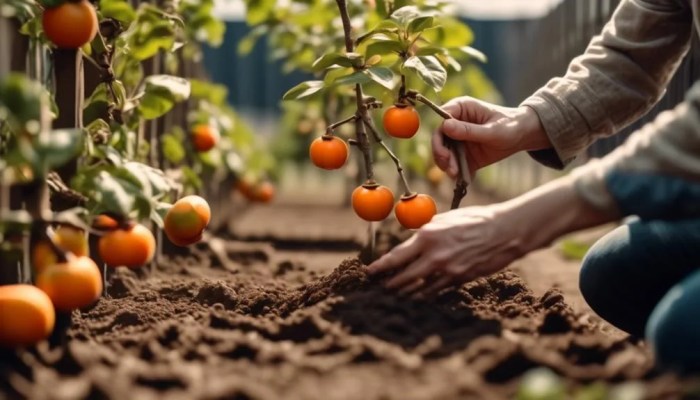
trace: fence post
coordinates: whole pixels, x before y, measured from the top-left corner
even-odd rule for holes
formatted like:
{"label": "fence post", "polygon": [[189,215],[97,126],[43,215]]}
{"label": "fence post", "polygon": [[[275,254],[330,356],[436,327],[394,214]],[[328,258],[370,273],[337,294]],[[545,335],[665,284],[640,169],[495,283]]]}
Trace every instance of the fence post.
{"label": "fence post", "polygon": [[[83,57],[81,49],[55,49],[53,52],[53,62],[55,89],[55,96],[59,112],[58,118],[53,121],[53,128],[83,128],[83,120],[82,113],[84,101],[84,84]],[[72,160],[57,170],[60,177],[68,184],[77,171],[77,158]]]}

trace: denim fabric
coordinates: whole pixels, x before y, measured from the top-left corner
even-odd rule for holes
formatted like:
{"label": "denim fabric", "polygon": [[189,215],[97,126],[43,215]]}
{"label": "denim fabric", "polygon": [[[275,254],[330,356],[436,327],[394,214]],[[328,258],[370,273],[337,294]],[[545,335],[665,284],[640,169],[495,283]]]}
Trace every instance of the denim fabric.
{"label": "denim fabric", "polygon": [[605,179],[607,188],[614,199],[622,215],[636,215],[645,220],[654,219],[674,219],[696,217],[700,217],[700,182],[691,181],[675,176],[634,173],[614,171],[606,175]]}
{"label": "denim fabric", "polygon": [[653,311],[647,325],[646,335],[653,347],[659,363],[688,371],[700,371],[700,271],[696,271],[669,291]]}
{"label": "denim fabric", "polygon": [[[607,185],[624,214],[638,214],[641,219],[619,227],[602,238],[592,247],[584,259],[580,275],[580,289],[587,302],[596,313],[615,326],[635,336],[642,337],[646,334],[656,352],[658,360],[664,364],[700,371],[700,220],[695,212],[700,202],[700,184],[658,176],[627,175],[614,173],[607,176]],[[683,219],[684,214],[693,215]]]}

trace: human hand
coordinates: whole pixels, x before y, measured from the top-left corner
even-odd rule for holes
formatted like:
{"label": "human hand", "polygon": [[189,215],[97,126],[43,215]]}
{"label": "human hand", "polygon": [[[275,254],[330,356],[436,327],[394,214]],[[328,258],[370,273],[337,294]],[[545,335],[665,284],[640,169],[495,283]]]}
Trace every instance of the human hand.
{"label": "human hand", "polygon": [[492,205],[458,209],[437,215],[406,241],[370,265],[369,273],[374,275],[387,272],[397,272],[384,284],[387,288],[397,290],[403,294],[412,294],[421,297],[432,295],[449,286],[457,285],[501,270],[517,259],[531,251],[548,245],[555,239],[566,233],[612,221],[619,217],[616,212],[596,209],[576,192],[572,175],[551,182],[506,202]]}
{"label": "human hand", "polygon": [[369,274],[377,274],[404,268],[385,283],[386,288],[397,290],[403,294],[418,293],[422,295],[431,295],[450,285],[456,285],[500,270],[524,254],[525,250],[515,229],[509,229],[509,222],[502,204],[480,207],[468,207],[437,215],[411,238],[369,266]]}
{"label": "human hand", "polygon": [[458,164],[451,150],[447,148],[443,142],[443,135],[465,143],[468,166],[472,173],[481,168],[505,158],[517,152],[525,150],[534,150],[552,147],[536,112],[528,107],[511,108],[494,105],[469,97],[460,97],[447,102],[443,108],[455,118],[445,120],[440,128],[433,134],[432,141],[434,158],[437,165],[453,178],[458,174]]}

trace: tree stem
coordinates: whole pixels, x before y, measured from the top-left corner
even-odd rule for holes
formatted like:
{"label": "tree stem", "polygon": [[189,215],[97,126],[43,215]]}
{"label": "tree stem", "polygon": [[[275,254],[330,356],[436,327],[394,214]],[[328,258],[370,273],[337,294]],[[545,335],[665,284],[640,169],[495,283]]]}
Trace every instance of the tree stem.
{"label": "tree stem", "polygon": [[327,127],[326,134],[331,134],[333,130],[347,123],[354,121],[358,119],[358,115],[353,115],[349,117],[337,122],[331,124]]}
{"label": "tree stem", "polygon": [[[361,117],[356,120],[356,134],[357,146],[363,154],[366,176],[366,180],[371,181],[374,177],[374,173],[371,147],[363,120],[366,116],[368,118],[367,108],[363,105],[363,92],[361,84],[356,84],[355,90],[357,109],[357,114]],[[336,0],[340,14],[343,26],[346,52],[351,54],[354,50],[354,45],[352,35],[352,28],[350,18],[345,0]],[[353,67],[356,71],[360,69]]]}

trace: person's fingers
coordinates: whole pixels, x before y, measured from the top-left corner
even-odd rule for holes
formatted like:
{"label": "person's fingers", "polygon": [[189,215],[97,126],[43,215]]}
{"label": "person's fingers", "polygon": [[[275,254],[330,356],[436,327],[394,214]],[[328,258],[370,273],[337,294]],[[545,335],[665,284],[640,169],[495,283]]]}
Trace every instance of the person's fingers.
{"label": "person's fingers", "polygon": [[442,108],[454,118],[461,119],[462,119],[462,115],[461,115],[463,107],[460,103],[461,100],[455,99],[454,99],[444,104]]}
{"label": "person's fingers", "polygon": [[400,272],[389,281],[385,286],[387,289],[400,289],[416,280],[426,277],[430,274],[434,267],[434,262],[431,257],[423,255]]}
{"label": "person's fingers", "polygon": [[368,266],[368,270],[369,274],[375,274],[402,267],[412,259],[418,256],[421,250],[420,244],[418,243],[416,234],[403,243],[397,246],[389,252]]}
{"label": "person's fingers", "polygon": [[441,127],[441,131],[450,138],[461,141],[480,142],[484,142],[493,137],[492,130],[490,125],[483,125],[466,122],[455,119],[449,119],[444,121]]}
{"label": "person's fingers", "polygon": [[398,294],[401,296],[405,296],[409,295],[417,290],[422,288],[426,283],[425,279],[418,279],[411,283],[405,286],[399,290]]}
{"label": "person's fingers", "polygon": [[443,134],[437,129],[433,134],[431,142],[432,142],[433,157],[437,166],[444,171],[448,169],[450,165],[450,160],[453,156],[449,148],[446,147],[443,141]]}
{"label": "person's fingers", "polygon": [[433,296],[439,292],[443,289],[453,284],[453,276],[444,275],[435,280],[432,284],[428,285],[420,290],[413,295],[419,298],[424,298]]}

